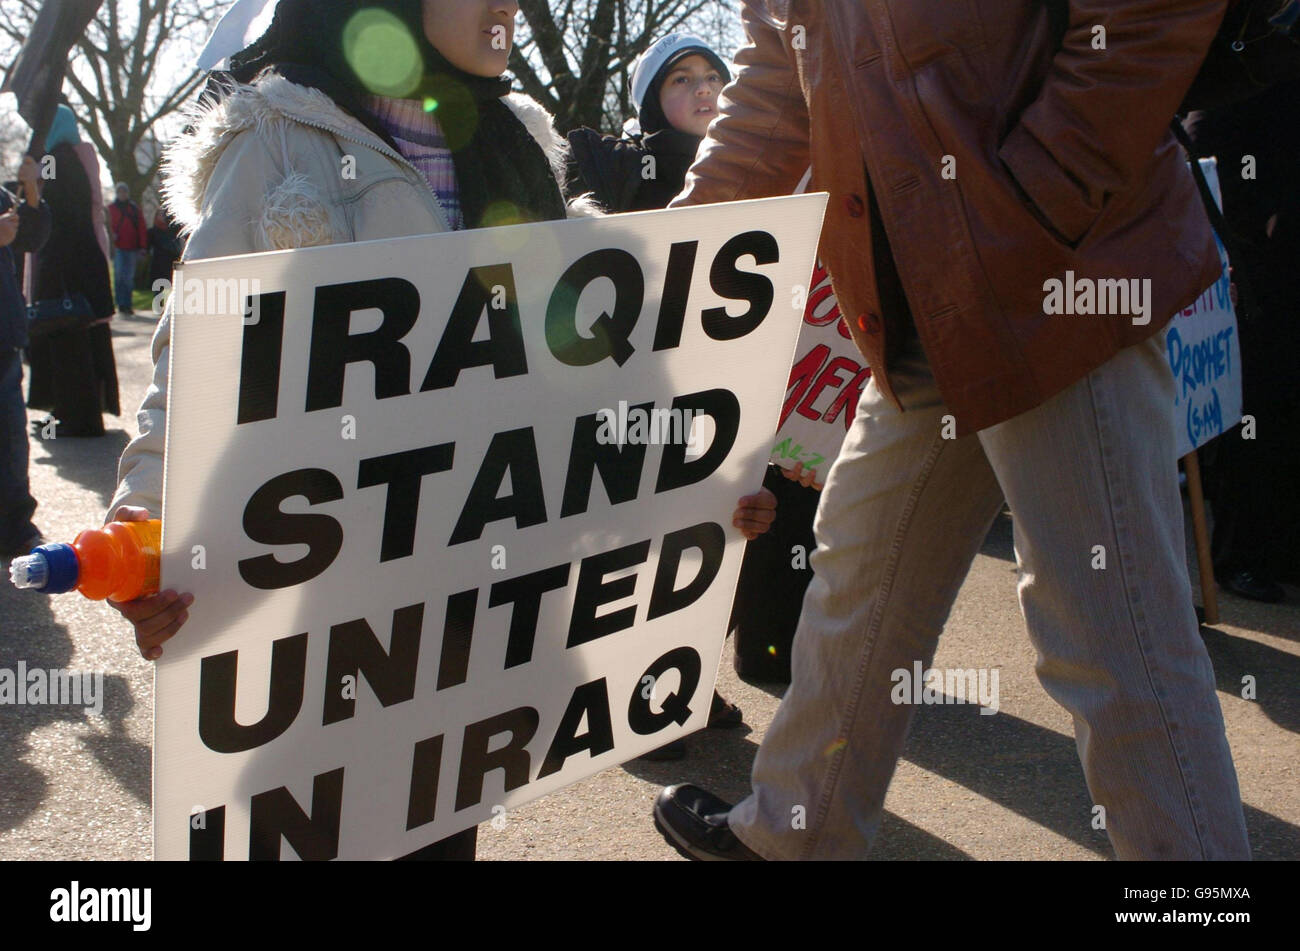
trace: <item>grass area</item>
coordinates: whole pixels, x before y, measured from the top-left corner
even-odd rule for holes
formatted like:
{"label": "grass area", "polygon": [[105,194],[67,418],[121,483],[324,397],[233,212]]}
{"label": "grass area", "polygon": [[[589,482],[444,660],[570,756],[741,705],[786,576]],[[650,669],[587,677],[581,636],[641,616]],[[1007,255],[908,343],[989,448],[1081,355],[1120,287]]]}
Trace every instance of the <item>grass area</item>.
{"label": "grass area", "polygon": [[133,308],[137,313],[141,312],[148,313],[152,312],[154,296],[149,290],[133,290],[132,299]]}

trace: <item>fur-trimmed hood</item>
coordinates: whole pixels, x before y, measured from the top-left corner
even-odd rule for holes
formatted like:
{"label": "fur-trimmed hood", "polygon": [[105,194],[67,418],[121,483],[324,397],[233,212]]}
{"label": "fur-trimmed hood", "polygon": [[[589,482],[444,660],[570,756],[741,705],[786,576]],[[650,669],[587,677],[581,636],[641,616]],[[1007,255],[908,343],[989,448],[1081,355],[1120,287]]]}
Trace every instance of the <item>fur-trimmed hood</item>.
{"label": "fur-trimmed hood", "polygon": [[[326,94],[317,89],[300,85],[273,73],[266,73],[249,84],[240,84],[217,104],[198,107],[188,118],[193,132],[183,135],[169,147],[164,158],[162,196],[170,215],[190,234],[202,218],[203,197],[220,157],[235,135],[249,129],[262,129],[269,120],[288,119],[333,133],[340,138],[354,140],[391,156],[393,150],[361,122],[338,107]],[[554,128],[551,116],[536,101],[521,93],[510,93],[503,99],[544,151],[561,190],[564,186],[567,143]],[[581,200],[569,204],[569,216],[589,216],[601,213],[591,204]]]}

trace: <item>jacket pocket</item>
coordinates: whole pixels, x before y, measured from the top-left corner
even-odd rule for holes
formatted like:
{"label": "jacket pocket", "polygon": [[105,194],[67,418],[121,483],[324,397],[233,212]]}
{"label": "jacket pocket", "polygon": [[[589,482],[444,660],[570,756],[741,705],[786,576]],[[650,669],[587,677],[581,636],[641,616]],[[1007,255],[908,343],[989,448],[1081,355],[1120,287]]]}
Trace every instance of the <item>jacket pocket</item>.
{"label": "jacket pocket", "polygon": [[1000,146],[997,153],[1023,204],[1042,226],[1061,243],[1072,249],[1077,249],[1085,242],[1104,213],[1113,196],[1107,195],[1098,209],[1088,204],[1067,172],[1038,140],[1021,125],[1015,125]]}

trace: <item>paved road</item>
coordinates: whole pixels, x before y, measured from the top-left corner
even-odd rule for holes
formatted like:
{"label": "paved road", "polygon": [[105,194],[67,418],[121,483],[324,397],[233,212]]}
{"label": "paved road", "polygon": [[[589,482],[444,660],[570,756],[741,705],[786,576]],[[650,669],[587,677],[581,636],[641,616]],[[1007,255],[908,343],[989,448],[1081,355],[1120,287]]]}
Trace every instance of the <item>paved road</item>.
{"label": "paved road", "polygon": [[[1103,833],[1091,828],[1091,804],[1076,755],[1070,718],[1047,697],[1033,674],[1034,655],[1017,609],[1009,518],[996,524],[959,596],[934,665],[1000,668],[1000,712],[983,717],[971,706],[923,706],[886,801],[887,816],[873,856],[883,859],[1099,859],[1113,855]],[[0,707],[0,858],[143,859],[151,855],[150,788],[153,669],[136,652],[127,626],[107,607],[70,595],[51,599],[0,588],[0,668],[64,668],[106,672],[103,717],[55,706]],[[650,804],[661,785],[689,779],[735,798],[747,788],[749,764],[779,702],[778,693],[742,683],[725,664],[720,689],[745,709],[748,729],[698,734],[684,762],[619,766],[510,813],[504,829],[480,826],[479,857],[484,858],[677,859],[650,824]],[[1291,588],[1289,605],[1263,606],[1222,595],[1223,623],[1203,631],[1215,666],[1256,858],[1300,858],[1300,593]],[[134,429],[133,414],[109,422],[107,437],[36,442],[30,474],[41,505],[37,522],[51,539],[70,539],[80,529],[98,524],[114,487],[116,458]],[[137,407],[150,375],[149,338],[154,322],[144,315],[117,321],[115,340],[124,407]],[[1256,700],[1241,698],[1242,677],[1256,677]]]}

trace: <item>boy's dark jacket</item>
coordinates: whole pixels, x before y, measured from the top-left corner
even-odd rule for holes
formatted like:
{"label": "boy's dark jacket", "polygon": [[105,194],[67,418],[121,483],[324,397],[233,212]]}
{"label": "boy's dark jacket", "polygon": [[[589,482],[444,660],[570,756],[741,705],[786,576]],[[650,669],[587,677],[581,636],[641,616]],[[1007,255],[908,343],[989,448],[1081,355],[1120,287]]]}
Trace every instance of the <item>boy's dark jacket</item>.
{"label": "boy's dark jacket", "polygon": [[27,346],[27,331],[26,304],[17,281],[15,256],[39,250],[47,240],[51,226],[50,210],[43,200],[34,208],[10,193],[5,188],[0,188],[0,215],[17,206],[19,217],[19,227],[14,241],[0,250],[0,353]]}
{"label": "boy's dark jacket", "polygon": [[673,129],[665,129],[632,138],[618,138],[586,128],[569,132],[568,139],[575,168],[571,173],[571,193],[590,192],[603,209],[610,213],[662,209],[681,192],[687,170],[693,162],[703,138]]}
{"label": "boy's dark jacket", "polygon": [[95,231],[90,181],[74,147],[68,143],[61,143],[50,150],[59,174],[47,183],[43,196],[50,206],[51,234],[40,254],[35,257],[35,272],[32,279],[33,302],[60,298],[67,294],[81,294],[86,298],[96,319],[110,317],[115,309],[107,260],[102,253]]}

